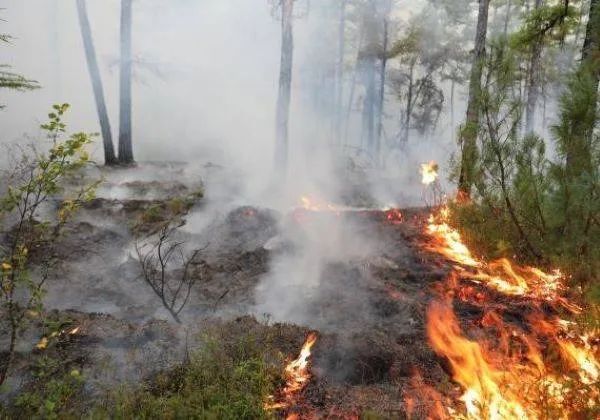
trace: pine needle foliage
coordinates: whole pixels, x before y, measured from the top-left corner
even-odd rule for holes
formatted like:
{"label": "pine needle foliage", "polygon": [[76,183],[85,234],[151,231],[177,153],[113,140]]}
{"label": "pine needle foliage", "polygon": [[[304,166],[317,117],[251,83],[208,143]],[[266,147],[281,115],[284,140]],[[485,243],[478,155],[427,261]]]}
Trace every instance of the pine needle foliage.
{"label": "pine needle foliage", "polygon": [[594,70],[584,65],[568,77],[565,89],[560,97],[558,118],[552,129],[551,141],[556,152],[551,157],[546,151],[546,141],[535,135],[520,135],[522,104],[517,90],[522,77],[518,64],[518,53],[508,42],[498,41],[490,46],[484,66],[484,79],[481,98],[482,122],[478,129],[480,156],[475,169],[476,179],[476,193],[468,203],[454,204],[454,222],[463,232],[468,242],[490,257],[516,256],[525,262],[561,269],[571,275],[573,284],[584,286],[592,295],[600,286],[600,140],[596,127],[598,122],[597,105],[598,95],[594,79]]}

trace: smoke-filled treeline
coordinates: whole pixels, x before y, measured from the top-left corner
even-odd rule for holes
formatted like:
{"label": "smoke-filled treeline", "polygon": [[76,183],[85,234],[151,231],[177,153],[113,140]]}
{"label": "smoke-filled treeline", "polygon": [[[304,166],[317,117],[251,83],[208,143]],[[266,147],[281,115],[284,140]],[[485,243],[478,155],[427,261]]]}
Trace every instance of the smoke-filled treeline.
{"label": "smoke-filled treeline", "polygon": [[[103,152],[98,142],[95,157],[108,163],[132,161],[135,151],[140,160],[154,160],[167,152],[172,160],[189,160],[190,156],[207,156],[209,148],[218,160],[232,159],[252,173],[266,172],[289,161],[293,173],[315,166],[311,152],[316,147],[329,157],[316,166],[346,165],[348,161],[405,179],[421,160],[438,159],[445,167],[449,156],[457,150],[459,128],[465,121],[466,102],[474,103],[472,59],[483,60],[482,56],[496,40],[514,38],[515,32],[538,24],[542,35],[530,34],[525,47],[536,51],[520,51],[519,85],[514,87],[523,106],[522,133],[534,131],[546,135],[557,116],[557,103],[565,76],[577,63],[585,37],[588,2],[570,2],[561,13],[561,2],[505,1],[500,2],[432,1],[411,2],[391,0],[256,2],[207,2],[200,4],[173,2],[166,11],[152,0],[123,5],[117,2],[20,2],[4,10],[4,31],[15,37],[5,49],[7,62],[39,81],[43,89],[25,96],[9,94],[11,106],[2,116],[6,142],[31,131],[31,122],[43,115],[45,103],[66,102],[73,104],[80,127],[98,127],[104,142]],[[175,144],[163,139],[177,136]]]}

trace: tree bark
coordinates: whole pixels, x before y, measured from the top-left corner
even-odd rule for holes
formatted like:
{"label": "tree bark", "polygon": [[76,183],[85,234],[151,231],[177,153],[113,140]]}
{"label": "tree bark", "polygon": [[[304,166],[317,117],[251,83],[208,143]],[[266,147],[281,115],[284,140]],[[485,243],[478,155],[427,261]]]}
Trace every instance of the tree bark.
{"label": "tree bark", "polygon": [[86,0],[77,0],[77,7],[81,31],[85,52],[88,69],[92,85],[103,142],[105,165],[113,165],[117,163],[112,138],[112,133],[103,90],[103,86],[92,36],[91,28],[87,11]]}
{"label": "tree bark", "polygon": [[462,149],[461,164],[459,180],[459,195],[465,198],[469,198],[474,180],[474,168],[477,157],[477,139],[479,130],[481,82],[482,72],[485,56],[485,48],[487,35],[488,17],[490,0],[479,0],[479,7],[477,28],[475,42],[474,56],[471,71],[469,87],[469,94],[465,126],[461,131],[460,141]]}
{"label": "tree bark", "polygon": [[285,176],[287,169],[289,142],[289,122],[293,65],[293,52],[294,48],[293,27],[293,16],[294,0],[281,0],[282,18],[282,34],[281,55],[278,98],[277,103],[276,126],[275,165],[277,172],[280,176]]}
{"label": "tree bark", "polygon": [[122,0],[121,5],[121,39],[120,46],[121,50],[120,71],[120,116],[119,139],[119,162],[122,164],[132,164],[134,160],[132,142],[132,0]]}
{"label": "tree bark", "polygon": [[[528,88],[526,110],[526,120],[525,131],[527,135],[533,134],[535,127],[535,117],[536,109],[539,93],[539,82],[541,70],[540,64],[543,45],[543,39],[544,35],[540,34],[535,39],[531,48],[531,53],[529,66],[528,83]],[[543,5],[543,0],[535,0],[534,8],[537,10]]]}

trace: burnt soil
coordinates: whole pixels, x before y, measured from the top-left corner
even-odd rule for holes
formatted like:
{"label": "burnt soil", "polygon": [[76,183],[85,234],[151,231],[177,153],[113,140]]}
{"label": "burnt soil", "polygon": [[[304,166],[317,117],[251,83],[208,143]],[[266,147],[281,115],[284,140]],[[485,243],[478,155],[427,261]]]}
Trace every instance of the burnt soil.
{"label": "burnt soil", "polygon": [[[35,318],[19,346],[15,371],[9,383],[8,399],[32,385],[32,359],[43,353],[57,357],[84,374],[89,398],[101,395],[102,391],[125,381],[136,383],[183,361],[188,350],[202,344],[197,338],[204,331],[217,326],[234,338],[240,332],[254,331],[257,337],[268,335],[277,338],[269,343],[289,359],[295,358],[308,332],[315,329],[320,336],[313,350],[312,366],[313,378],[301,396],[299,405],[279,414],[283,416],[290,411],[334,418],[364,414],[368,410],[390,418],[403,417],[404,397],[410,389],[410,379],[419,371],[426,383],[453,392],[443,363],[426,344],[425,315],[428,304],[438,293],[439,286],[449,273],[450,264],[422,250],[424,223],[429,212],[425,209],[402,210],[403,222],[399,221],[395,212],[376,210],[353,210],[334,212],[302,212],[300,219],[268,209],[252,207],[234,207],[210,226],[210,239],[205,238],[206,232],[181,231],[182,238],[200,249],[198,268],[192,275],[198,276],[189,302],[182,314],[183,326],[172,322],[157,298],[140,277],[139,267],[132,253],[135,234],[132,223],[161,200],[147,199],[126,200],[98,198],[83,209],[78,219],[67,228],[54,250],[61,261],[47,287],[45,323]],[[275,258],[296,252],[292,243],[271,248],[270,243],[285,224],[296,223],[299,230],[313,218],[323,217],[343,226],[353,226],[360,238],[369,238],[375,245],[368,254],[325,261],[319,281],[307,290],[289,292],[307,294],[302,301],[310,318],[299,325],[277,319],[266,322],[270,315],[257,312],[255,290],[269,270]],[[36,349],[35,345],[48,331],[48,320],[52,320],[60,333],[47,349]],[[188,212],[203,212],[204,204],[201,198]],[[77,327],[78,333],[71,335],[67,332]]]}

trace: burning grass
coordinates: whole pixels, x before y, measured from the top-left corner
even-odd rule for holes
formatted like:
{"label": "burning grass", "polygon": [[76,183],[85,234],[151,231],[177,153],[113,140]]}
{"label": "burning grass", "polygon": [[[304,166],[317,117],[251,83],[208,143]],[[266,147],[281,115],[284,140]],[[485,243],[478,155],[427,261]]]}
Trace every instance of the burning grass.
{"label": "burning grass", "polygon": [[[464,391],[459,400],[447,407],[448,416],[454,417],[511,419],[540,418],[595,418],[600,412],[600,368],[597,338],[594,331],[583,331],[576,323],[559,318],[558,314],[577,315],[582,311],[578,304],[565,296],[565,277],[559,272],[547,273],[537,268],[517,265],[506,259],[488,262],[475,257],[463,243],[459,233],[448,225],[448,209],[443,209],[439,215],[430,217],[427,229],[430,239],[426,249],[442,255],[454,263],[454,268],[439,299],[428,308],[427,331],[429,340],[436,353],[448,360],[451,375]],[[456,296],[483,309],[485,315],[469,328],[471,338],[463,331],[451,301]],[[516,319],[505,320],[503,315],[512,303],[520,301],[529,313],[522,327]],[[492,293],[509,296],[502,304],[494,305]],[[473,282],[482,288],[479,293],[471,293]]]}

